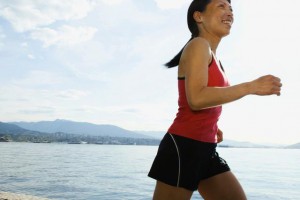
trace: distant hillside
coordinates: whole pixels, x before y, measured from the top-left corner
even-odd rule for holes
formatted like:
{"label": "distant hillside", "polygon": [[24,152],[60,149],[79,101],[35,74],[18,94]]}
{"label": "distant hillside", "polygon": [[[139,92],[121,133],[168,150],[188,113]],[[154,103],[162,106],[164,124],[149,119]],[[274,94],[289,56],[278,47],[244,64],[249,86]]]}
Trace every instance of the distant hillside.
{"label": "distant hillside", "polygon": [[[217,145],[220,147],[232,147],[249,148],[269,148],[273,146],[268,145],[262,145],[249,142],[244,142],[231,140],[225,139],[224,141]],[[150,136],[158,139],[162,139],[166,132],[160,131],[136,131],[136,132],[141,134]]]}
{"label": "distant hillside", "polygon": [[33,134],[39,134],[38,132],[34,131],[27,130],[16,125],[7,123],[0,122],[0,135],[4,135],[9,134],[9,135],[11,134],[16,135]]}
{"label": "distant hillside", "polygon": [[20,134],[24,132],[25,131],[27,130],[24,129],[19,127],[19,126],[12,124],[11,124],[0,122],[0,133],[3,134],[9,134],[13,132]]}
{"label": "distant hillside", "polygon": [[153,138],[162,139],[166,133],[167,132],[161,131],[134,131],[139,134],[146,135]]}
{"label": "distant hillside", "polygon": [[[103,136],[98,135],[84,134],[65,133],[60,131],[53,133],[48,133],[39,131],[29,130],[20,127],[14,124],[0,122],[0,143],[5,142],[21,142],[44,143],[50,143],[57,142],[61,143],[78,144],[99,144],[130,145],[158,145],[160,140],[153,138],[147,138],[147,136],[142,136],[133,138],[132,135],[128,136],[128,134],[123,134],[122,137],[108,136],[107,135]],[[136,134],[133,135],[136,136]]]}
{"label": "distant hillside", "polygon": [[17,125],[22,128],[34,131],[44,132],[47,133],[51,133],[62,132],[72,134],[88,135],[95,136],[104,136],[117,137],[140,138],[154,138],[152,137],[140,134],[137,133],[132,131],[126,130],[116,126],[112,125],[99,125],[83,122],[77,122],[65,120],[56,120],[55,121],[51,121],[29,122],[10,122],[13,124]]}
{"label": "distant hillside", "polygon": [[286,148],[293,149],[300,149],[300,143],[296,143],[298,144],[291,145],[286,147]]}
{"label": "distant hillside", "polygon": [[249,142],[236,141],[232,140],[225,139],[224,141],[217,145],[221,147],[226,147],[226,146],[230,147],[234,147],[251,148],[268,148],[271,146],[267,145],[262,145]]}
{"label": "distant hillside", "polygon": [[[57,120],[53,121],[27,122],[22,122],[0,123],[0,135],[11,134],[36,135],[58,133],[62,133],[80,135],[85,135],[105,137],[105,136],[112,137],[126,138],[145,139],[157,139],[161,140],[166,133],[163,131],[131,131],[112,125],[99,125],[83,122],[77,122],[65,120]],[[222,143],[218,144],[219,147],[230,147],[253,148],[281,148],[300,149],[300,143],[284,147],[277,145],[267,145],[257,144],[249,142],[243,142],[225,139]]]}

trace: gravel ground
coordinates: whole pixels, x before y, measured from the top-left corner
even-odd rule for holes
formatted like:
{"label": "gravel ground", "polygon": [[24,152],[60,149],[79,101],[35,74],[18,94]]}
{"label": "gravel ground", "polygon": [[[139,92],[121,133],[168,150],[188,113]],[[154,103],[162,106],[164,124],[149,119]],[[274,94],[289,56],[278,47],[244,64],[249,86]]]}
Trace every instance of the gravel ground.
{"label": "gravel ground", "polygon": [[50,200],[46,198],[37,197],[28,195],[20,194],[11,193],[5,192],[0,192],[0,200]]}

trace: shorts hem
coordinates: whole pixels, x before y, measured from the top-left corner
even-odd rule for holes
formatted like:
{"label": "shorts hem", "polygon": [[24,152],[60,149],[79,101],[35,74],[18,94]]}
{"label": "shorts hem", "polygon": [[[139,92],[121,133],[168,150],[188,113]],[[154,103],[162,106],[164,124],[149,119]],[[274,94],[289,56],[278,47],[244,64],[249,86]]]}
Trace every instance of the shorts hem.
{"label": "shorts hem", "polygon": [[149,175],[147,176],[155,180],[163,183],[173,187],[179,188],[183,188],[187,190],[192,191],[192,192],[197,190],[197,187],[196,189],[189,187],[184,186],[170,183],[169,182],[165,180],[161,180],[160,178],[156,178],[153,176]]}

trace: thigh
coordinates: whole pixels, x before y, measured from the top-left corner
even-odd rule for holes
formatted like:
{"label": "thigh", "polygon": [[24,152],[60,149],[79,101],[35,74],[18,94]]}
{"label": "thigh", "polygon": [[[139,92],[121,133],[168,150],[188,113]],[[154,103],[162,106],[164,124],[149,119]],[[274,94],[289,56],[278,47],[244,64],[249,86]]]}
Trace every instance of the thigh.
{"label": "thigh", "polygon": [[198,188],[198,190],[201,196],[206,200],[221,200],[219,199],[226,200],[245,200],[247,199],[242,187],[232,172],[228,171],[217,175],[207,179],[200,181]]}
{"label": "thigh", "polygon": [[190,200],[191,197],[193,192],[189,190],[183,188],[171,186],[162,182],[158,181],[157,181],[153,197],[153,200]]}

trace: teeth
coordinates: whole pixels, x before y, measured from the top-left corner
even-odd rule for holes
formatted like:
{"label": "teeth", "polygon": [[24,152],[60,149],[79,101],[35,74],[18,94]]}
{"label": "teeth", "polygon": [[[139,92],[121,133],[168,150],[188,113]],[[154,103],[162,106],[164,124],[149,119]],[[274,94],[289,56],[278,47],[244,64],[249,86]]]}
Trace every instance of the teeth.
{"label": "teeth", "polygon": [[232,25],[231,24],[233,23],[229,20],[223,20],[222,22],[226,24]]}

